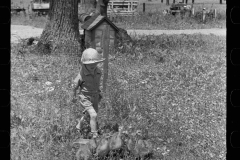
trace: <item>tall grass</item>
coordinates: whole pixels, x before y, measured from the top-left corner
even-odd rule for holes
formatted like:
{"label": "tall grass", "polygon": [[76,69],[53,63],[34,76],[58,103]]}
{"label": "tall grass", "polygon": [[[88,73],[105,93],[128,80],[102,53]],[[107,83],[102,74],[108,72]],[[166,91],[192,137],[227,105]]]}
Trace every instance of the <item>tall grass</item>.
{"label": "tall grass", "polygon": [[[137,41],[133,46],[124,49],[120,54],[125,53],[121,58],[110,64],[110,75],[108,83],[109,89],[107,93],[112,111],[112,120],[129,116],[129,123],[130,129],[147,128],[149,132],[149,137],[156,141],[156,151],[160,152],[166,159],[219,159],[223,158],[225,142],[225,102],[225,41],[223,38],[197,35],[191,36],[186,35],[172,36],[165,36],[154,37],[149,36]],[[129,114],[132,110],[136,110],[133,114]],[[162,141],[166,141],[166,146]]]}
{"label": "tall grass", "polygon": [[[156,11],[154,12],[140,12],[135,16],[124,17],[116,16],[114,17],[113,22],[119,27],[127,29],[177,29],[195,29],[218,28],[226,28],[226,12],[224,11],[218,12],[217,17],[216,19],[213,19],[208,16],[206,17],[206,21],[204,24],[202,21],[202,13],[198,10],[195,15],[190,17],[187,15],[183,17],[170,15],[163,15],[162,11]],[[47,21],[47,18],[43,16],[33,16],[30,18],[28,18],[23,15],[13,15],[11,18],[11,24],[18,25],[28,25],[33,26],[39,28],[44,28]],[[81,29],[81,24],[79,24]]]}
{"label": "tall grass", "polygon": [[[214,0],[216,1],[210,0],[195,0],[195,2],[196,3],[192,4],[192,1],[188,1],[188,5],[193,5],[193,6],[195,9],[200,8],[202,9],[204,7],[208,9],[212,9],[210,8],[216,9],[221,12],[222,11],[226,11],[226,2],[223,1],[223,4],[219,4],[219,0]],[[143,3],[145,3],[145,11],[148,12],[161,11],[165,9],[169,9],[171,5],[173,2],[173,0],[170,0],[170,5],[166,5],[166,1],[165,0],[162,4],[160,0],[157,1],[151,1],[153,2],[145,1],[146,2],[140,1],[140,2],[137,8],[138,11],[141,12],[143,11]],[[182,2],[180,1],[175,1],[175,3]]]}
{"label": "tall grass", "polygon": [[186,14],[185,16],[181,17],[180,15],[174,16],[170,14],[166,15],[163,15],[163,13],[158,11],[154,12],[152,12],[146,13],[140,12],[139,15],[135,16],[125,17],[118,17],[117,15],[114,21],[119,27],[130,29],[171,29],[175,30],[182,29],[197,29],[218,28],[226,28],[226,13],[222,12],[219,12],[216,19],[211,18],[208,16],[206,17],[206,21],[204,24],[202,21],[202,13],[199,11],[195,13],[195,15],[190,17]]}
{"label": "tall grass", "polygon": [[[160,36],[144,36],[139,39],[134,39],[132,44],[126,44],[117,48],[111,56],[114,60],[109,63],[109,77],[107,85],[107,90],[100,105],[99,120],[101,126],[107,121],[122,123],[125,119],[126,130],[130,132],[137,129],[147,129],[149,137],[154,142],[155,159],[225,159],[226,151],[226,142],[225,138],[226,130],[225,120],[226,116],[225,98],[226,78],[226,63],[225,59],[226,41],[224,37],[196,35],[179,35],[171,36],[164,35]],[[71,82],[78,72],[78,58],[71,58],[66,55],[52,56],[39,56],[28,47],[24,48],[19,52],[23,44],[14,44],[11,49],[11,159],[52,159],[74,159],[76,148],[70,144],[80,136],[75,129],[76,118],[80,116],[83,109],[80,104],[71,102]]]}

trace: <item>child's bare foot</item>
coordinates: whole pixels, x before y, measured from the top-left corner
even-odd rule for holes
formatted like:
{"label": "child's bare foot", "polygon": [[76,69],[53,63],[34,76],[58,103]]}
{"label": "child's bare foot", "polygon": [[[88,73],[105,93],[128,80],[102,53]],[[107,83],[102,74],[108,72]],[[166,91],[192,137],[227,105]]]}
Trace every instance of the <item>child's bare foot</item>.
{"label": "child's bare foot", "polygon": [[91,132],[92,134],[92,139],[96,139],[98,136],[98,132]]}
{"label": "child's bare foot", "polygon": [[81,119],[77,119],[78,123],[76,126],[76,128],[80,130],[82,126],[82,121],[83,123],[84,115]]}
{"label": "child's bare foot", "polygon": [[78,123],[76,126],[76,128],[80,130],[80,121],[81,120],[77,119]]}

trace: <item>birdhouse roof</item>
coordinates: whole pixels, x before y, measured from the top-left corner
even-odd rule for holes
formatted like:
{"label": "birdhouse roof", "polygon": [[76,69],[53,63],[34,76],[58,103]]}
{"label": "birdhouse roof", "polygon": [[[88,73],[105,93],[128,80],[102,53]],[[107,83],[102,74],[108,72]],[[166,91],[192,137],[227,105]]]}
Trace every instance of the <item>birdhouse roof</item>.
{"label": "birdhouse roof", "polygon": [[81,27],[82,28],[86,30],[92,30],[97,27],[97,26],[101,24],[101,22],[105,21],[110,25],[117,31],[119,30],[117,26],[112,23],[108,18],[99,14],[93,16],[85,22]]}

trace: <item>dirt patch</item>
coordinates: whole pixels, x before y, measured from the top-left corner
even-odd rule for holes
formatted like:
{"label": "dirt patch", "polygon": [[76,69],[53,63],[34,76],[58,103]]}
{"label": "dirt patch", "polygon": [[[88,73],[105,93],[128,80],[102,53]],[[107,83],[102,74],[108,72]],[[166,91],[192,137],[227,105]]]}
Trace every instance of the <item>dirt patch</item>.
{"label": "dirt patch", "polygon": [[[128,34],[132,36],[147,35],[152,35],[171,34],[212,34],[220,36],[226,36],[226,29],[222,29],[215,28],[211,29],[205,29],[187,30],[127,30]],[[22,39],[33,37],[39,37],[41,34],[43,30],[43,29],[30,26],[15,25],[11,25],[11,43],[17,43]],[[80,30],[81,35],[82,34],[82,30]]]}

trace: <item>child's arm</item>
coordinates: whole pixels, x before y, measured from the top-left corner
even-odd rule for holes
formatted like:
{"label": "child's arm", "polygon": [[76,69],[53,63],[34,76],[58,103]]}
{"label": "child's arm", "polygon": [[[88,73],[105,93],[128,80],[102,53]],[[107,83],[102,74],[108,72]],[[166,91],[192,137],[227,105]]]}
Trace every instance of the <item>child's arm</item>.
{"label": "child's arm", "polygon": [[[99,97],[99,101],[98,99],[99,103],[101,101],[103,97],[101,93],[100,86],[98,87]],[[102,73],[100,69],[100,71],[102,77]]]}
{"label": "child's arm", "polygon": [[73,99],[77,98],[76,97],[76,94],[77,90],[80,86],[81,81],[81,77],[80,72],[75,79],[73,81]]}
{"label": "child's arm", "polygon": [[103,97],[102,96],[100,88],[99,91],[99,103]]}

